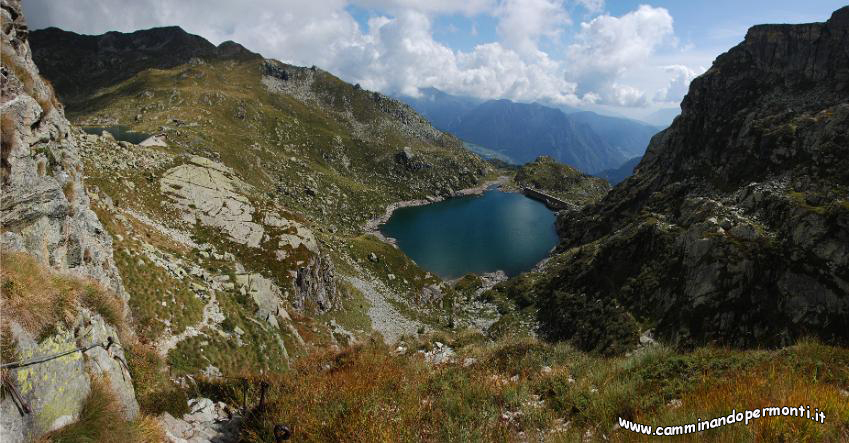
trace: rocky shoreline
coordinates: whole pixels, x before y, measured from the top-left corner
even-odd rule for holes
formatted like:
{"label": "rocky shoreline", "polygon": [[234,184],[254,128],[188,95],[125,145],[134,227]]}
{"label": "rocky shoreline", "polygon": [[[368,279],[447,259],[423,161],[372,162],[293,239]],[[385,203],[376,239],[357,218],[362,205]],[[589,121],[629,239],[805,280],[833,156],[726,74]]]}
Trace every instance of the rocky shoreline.
{"label": "rocky shoreline", "polygon": [[501,176],[494,180],[487,181],[476,187],[459,190],[454,192],[449,197],[439,196],[429,196],[425,199],[409,200],[396,202],[387,206],[385,212],[382,216],[374,217],[364,224],[363,228],[364,234],[371,234],[383,241],[397,247],[395,239],[390,238],[383,236],[379,229],[380,225],[386,223],[391,217],[395,210],[407,207],[421,206],[446,200],[448,198],[452,198],[476,195],[480,195],[489,189],[494,188],[500,188],[509,181],[510,176]]}

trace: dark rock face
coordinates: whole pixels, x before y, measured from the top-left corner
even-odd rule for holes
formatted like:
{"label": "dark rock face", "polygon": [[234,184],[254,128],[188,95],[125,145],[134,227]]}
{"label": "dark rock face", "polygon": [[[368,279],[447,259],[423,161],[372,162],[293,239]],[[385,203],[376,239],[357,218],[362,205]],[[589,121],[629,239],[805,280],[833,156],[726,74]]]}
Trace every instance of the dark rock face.
{"label": "dark rock face", "polygon": [[256,58],[260,56],[231,41],[222,43],[217,47],[201,37],[188,33],[176,26],[155,28],[128,33],[112,32],[96,36],[82,35],[56,28],[50,28],[30,32],[30,38],[34,60],[45,77],[51,79],[63,102],[70,103],[88,96],[102,86],[117,83],[147,69],[154,68],[166,69],[187,63],[193,59],[235,59]]}
{"label": "dark rock face", "polygon": [[338,293],[335,284],[333,263],[328,256],[317,256],[309,261],[308,266],[298,269],[296,279],[294,283],[295,295],[293,302],[294,307],[302,312],[307,308],[307,303],[312,303],[318,312],[326,312],[339,305]]}
{"label": "dark rock face", "polygon": [[396,162],[408,171],[416,171],[432,167],[433,166],[419,159],[412,151],[409,147],[404,147],[401,151],[397,152],[394,157]]}
{"label": "dark rock face", "polygon": [[[655,136],[634,174],[595,205],[559,216],[560,254],[537,289],[542,299],[541,319],[551,334],[562,339],[573,336],[562,323],[570,308],[558,302],[564,294],[579,294],[624,308],[644,326],[654,326],[659,336],[677,344],[690,345],[713,342],[741,346],[778,346],[810,333],[828,342],[849,343],[849,82],[849,7],[836,11],[828,22],[798,25],[764,25],[751,28],[744,42],[718,57],[709,71],[693,81],[682,105],[682,113],[669,128]],[[599,340],[584,347],[596,348]]]}

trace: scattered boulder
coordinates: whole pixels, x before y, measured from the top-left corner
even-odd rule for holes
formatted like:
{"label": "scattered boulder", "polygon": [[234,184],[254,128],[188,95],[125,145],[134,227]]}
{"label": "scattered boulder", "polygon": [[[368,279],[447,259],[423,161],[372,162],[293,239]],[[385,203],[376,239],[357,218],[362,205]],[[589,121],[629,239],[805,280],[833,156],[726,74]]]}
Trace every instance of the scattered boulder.
{"label": "scattered boulder", "polygon": [[417,171],[431,167],[431,165],[423,161],[416,155],[413,152],[410,147],[405,147],[394,155],[395,161],[405,169],[411,171]]}
{"label": "scattered boulder", "polygon": [[189,401],[190,412],[186,414],[181,418],[176,418],[166,412],[159,417],[159,422],[163,429],[169,442],[174,443],[206,443],[239,441],[239,428],[242,418],[236,414],[234,409],[222,402],[214,402],[207,398],[196,398]]}
{"label": "scattered boulder", "polygon": [[440,302],[444,296],[444,294],[440,286],[436,284],[432,284],[422,288],[421,292],[420,292],[418,301],[420,305],[430,305],[435,304]]}

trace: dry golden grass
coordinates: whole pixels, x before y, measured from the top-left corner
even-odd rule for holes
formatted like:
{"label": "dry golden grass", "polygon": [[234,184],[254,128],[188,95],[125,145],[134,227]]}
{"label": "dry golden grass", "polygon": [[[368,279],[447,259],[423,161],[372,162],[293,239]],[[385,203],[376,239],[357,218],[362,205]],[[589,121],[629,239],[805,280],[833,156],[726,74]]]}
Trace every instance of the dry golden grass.
{"label": "dry golden grass", "polygon": [[[729,415],[734,409],[738,412],[768,407],[789,407],[810,406],[811,414],[815,414],[815,408],[826,412],[825,424],[805,418],[786,416],[752,419],[749,424],[737,423],[679,438],[703,441],[788,441],[798,442],[819,441],[836,442],[849,441],[849,394],[845,391],[849,367],[845,367],[846,351],[835,353],[834,348],[806,341],[794,347],[775,352],[776,356],[763,363],[726,375],[706,373],[694,382],[695,388],[682,397],[680,408],[640,412],[633,421],[644,424],[670,426],[697,422]],[[621,434],[622,442],[636,439],[636,433]],[[832,359],[833,354],[841,354],[842,358]]]}
{"label": "dry golden grass", "polygon": [[[552,345],[529,338],[512,338],[489,344],[465,332],[452,337],[444,334],[407,342],[411,349],[430,349],[437,340],[454,348],[460,354],[454,362],[437,366],[429,365],[416,352],[398,356],[376,341],[335,352],[318,352],[300,359],[289,373],[253,376],[247,404],[256,405],[260,380],[270,383],[266,411],[249,415],[243,437],[247,441],[273,441],[272,430],[280,422],[291,427],[298,441],[529,441],[579,441],[589,432],[596,441],[654,441],[658,439],[615,428],[619,417],[654,426],[675,426],[728,415],[733,408],[739,411],[767,406],[809,405],[827,412],[825,425],[796,417],[766,418],[671,439],[675,441],[848,441],[849,433],[849,351],[809,341],[785,349],[770,351],[745,351],[707,347],[685,354],[663,347],[632,357],[606,358],[583,353],[561,344]],[[225,380],[200,382],[198,394],[242,405],[240,384]],[[467,356],[477,359],[471,367],[461,364]],[[568,421],[568,429],[554,430]]]}
{"label": "dry golden grass", "polygon": [[110,388],[107,380],[100,378],[92,380],[90,393],[84,402],[78,421],[61,428],[42,437],[38,443],[103,443],[112,442],[135,443],[156,443],[165,441],[165,436],[156,419],[150,416],[143,415],[133,421],[127,421],[123,414],[120,403]]}
{"label": "dry golden grass", "polygon": [[68,201],[73,203],[76,197],[76,186],[74,181],[67,181],[63,186],[63,192],[65,196]]}
{"label": "dry golden grass", "polygon": [[3,321],[13,320],[19,323],[25,330],[39,337],[53,330],[57,324],[71,325],[74,320],[80,306],[84,306],[103,316],[107,322],[119,328],[123,327],[124,312],[121,300],[114,294],[104,289],[96,282],[53,272],[47,269],[29,254],[19,253],[10,253],[3,251],[0,255],[0,299],[2,303]]}

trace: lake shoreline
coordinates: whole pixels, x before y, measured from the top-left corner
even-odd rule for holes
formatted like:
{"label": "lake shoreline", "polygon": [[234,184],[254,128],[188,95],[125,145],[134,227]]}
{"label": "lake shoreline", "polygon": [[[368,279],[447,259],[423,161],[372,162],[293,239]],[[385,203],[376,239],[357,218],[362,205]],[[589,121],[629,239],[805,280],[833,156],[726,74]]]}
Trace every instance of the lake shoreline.
{"label": "lake shoreline", "polygon": [[[510,186],[510,176],[501,176],[496,179],[487,181],[478,186],[457,191],[448,196],[429,197],[425,199],[408,200],[395,202],[387,205],[384,215],[373,218],[363,225],[364,234],[369,234],[379,240],[400,250],[397,239],[386,235],[381,230],[381,226],[386,223],[393,216],[395,211],[402,208],[422,206],[445,201],[455,198],[481,195],[491,190],[498,190],[505,193],[526,195],[520,187]],[[538,272],[552,258],[552,254],[556,249],[556,243],[541,259],[525,272]],[[508,277],[503,269],[476,275],[486,276],[501,273],[505,279]],[[443,281],[448,282],[462,277],[447,279],[440,277]]]}
{"label": "lake shoreline", "polygon": [[[382,216],[374,217],[364,224],[363,228],[364,234],[370,234],[382,241],[398,248],[396,239],[384,236],[380,230],[380,226],[388,221],[396,210],[407,207],[415,207],[443,201],[452,198],[480,195],[490,189],[499,189],[509,181],[510,176],[501,176],[496,179],[485,182],[478,186],[459,190],[447,197],[441,196],[430,196],[425,199],[410,200],[395,202],[390,204],[386,207],[385,212]],[[507,190],[504,192],[517,192],[512,190]]]}

